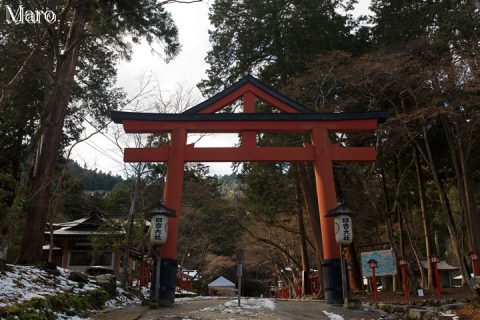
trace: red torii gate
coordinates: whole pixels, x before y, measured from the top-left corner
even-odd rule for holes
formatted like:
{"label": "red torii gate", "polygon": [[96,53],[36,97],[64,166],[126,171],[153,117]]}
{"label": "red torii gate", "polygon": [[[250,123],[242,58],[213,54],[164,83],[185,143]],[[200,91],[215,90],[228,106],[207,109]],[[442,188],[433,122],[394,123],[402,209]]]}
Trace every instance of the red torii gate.
{"label": "red torii gate", "polygon": [[[170,218],[167,244],[162,246],[161,288],[160,295],[163,302],[170,305],[174,300],[176,272],[177,266],[176,251],[179,217],[181,210],[182,186],[185,162],[302,161],[314,161],[316,185],[320,218],[324,258],[323,270],[325,286],[325,296],[327,303],[342,303],[339,249],[334,237],[333,219],[324,215],[337,204],[332,165],[333,161],[353,161],[370,162],[376,160],[376,150],[372,147],[352,147],[344,148],[337,144],[331,144],[328,134],[332,132],[375,132],[378,122],[384,122],[388,114],[384,112],[341,113],[315,113],[272,89],[249,75],[212,97],[180,114],[112,112],[111,117],[114,122],[123,124],[126,133],[171,133],[171,143],[157,148],[126,148],[124,154],[124,162],[168,162],[167,174],[164,192],[164,204],[177,212],[177,217]],[[241,133],[242,141],[241,147],[225,148],[197,148],[192,144],[187,144],[187,133]],[[310,134],[312,143],[299,147],[258,147],[256,143],[256,134],[261,132],[270,133],[295,133]],[[243,113],[215,113],[239,99],[243,99]],[[255,113],[256,98],[281,111],[276,113]]]}

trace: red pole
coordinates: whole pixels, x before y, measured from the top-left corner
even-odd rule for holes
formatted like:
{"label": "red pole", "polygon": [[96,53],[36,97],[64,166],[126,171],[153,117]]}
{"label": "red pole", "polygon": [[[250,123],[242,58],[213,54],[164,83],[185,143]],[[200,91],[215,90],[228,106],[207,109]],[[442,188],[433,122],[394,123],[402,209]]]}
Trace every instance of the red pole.
{"label": "red pole", "polygon": [[325,279],[325,283],[338,284],[329,290],[325,290],[325,301],[329,304],[341,302],[342,291],[341,287],[340,252],[339,247],[335,239],[334,218],[326,216],[329,210],[336,207],[337,202],[334,178],[332,158],[332,146],[330,143],[328,130],[324,128],[314,128],[311,132],[311,138],[314,149],[315,158],[314,165],[316,188],[320,222],[321,233],[323,245],[324,265],[322,268],[322,272]]}
{"label": "red pole", "polygon": [[478,276],[479,275],[478,270],[478,260],[475,260],[474,263],[474,276]]}
{"label": "red pole", "polygon": [[185,149],[187,138],[187,133],[185,129],[180,128],[172,131],[171,138],[171,144],[167,169],[167,173],[164,190],[164,205],[176,211],[176,216],[168,219],[168,233],[167,242],[161,246],[162,259],[176,259],[176,255],[179,221],[181,210],[182,188],[184,173],[184,167]]}
{"label": "red pole", "polygon": [[403,281],[404,293],[405,301],[408,301],[409,298],[408,293],[407,280],[406,265],[402,265],[402,273]]}
{"label": "red pole", "polygon": [[441,298],[440,285],[440,281],[438,271],[438,263],[436,262],[435,261],[434,266],[436,280],[437,292],[437,296],[440,301]]}
{"label": "red pole", "polygon": [[375,302],[377,302],[377,287],[376,276],[375,267],[372,267],[373,278],[373,282],[374,298]]}
{"label": "red pole", "polygon": [[335,239],[334,219],[326,216],[327,212],[331,209],[336,207],[337,202],[335,189],[334,176],[332,164],[331,149],[328,132],[325,128],[314,128],[311,134],[312,143],[315,148],[315,159],[314,166],[318,205],[320,213],[320,224],[323,243],[323,249],[324,259],[336,259],[340,258],[340,251]]}

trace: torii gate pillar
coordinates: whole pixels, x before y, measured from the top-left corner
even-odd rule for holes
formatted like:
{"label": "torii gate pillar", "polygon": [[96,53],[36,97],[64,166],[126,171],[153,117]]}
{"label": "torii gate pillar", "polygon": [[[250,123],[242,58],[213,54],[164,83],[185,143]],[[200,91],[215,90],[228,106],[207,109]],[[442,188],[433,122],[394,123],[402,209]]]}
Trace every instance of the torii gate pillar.
{"label": "torii gate pillar", "polygon": [[329,139],[327,130],[323,128],[314,128],[311,133],[311,137],[315,152],[315,157],[314,166],[317,196],[320,220],[324,259],[322,266],[324,285],[325,300],[330,303],[341,303],[343,298],[341,288],[342,288],[340,262],[340,254],[339,247],[336,243],[332,218],[327,218],[326,215],[329,210],[335,208],[337,203],[335,188],[333,169],[333,165]]}
{"label": "torii gate pillar", "polygon": [[[167,165],[167,171],[163,199],[164,204],[168,207],[179,213],[181,212],[181,206],[185,158],[185,147],[187,140],[187,133],[185,129],[181,128],[179,129],[174,129],[171,134],[171,141]],[[178,215],[169,219],[168,232],[167,242],[161,248],[161,276],[160,281],[159,304],[166,307],[172,306],[175,296],[178,261],[176,260],[177,242],[179,223]]]}

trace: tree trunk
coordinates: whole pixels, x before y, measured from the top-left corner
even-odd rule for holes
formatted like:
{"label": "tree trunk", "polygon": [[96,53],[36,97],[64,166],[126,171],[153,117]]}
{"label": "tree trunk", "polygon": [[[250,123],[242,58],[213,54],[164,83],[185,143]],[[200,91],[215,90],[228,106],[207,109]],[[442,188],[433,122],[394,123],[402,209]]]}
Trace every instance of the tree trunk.
{"label": "tree trunk", "polygon": [[127,236],[127,242],[124,253],[124,264],[122,282],[121,284],[124,289],[128,286],[127,285],[130,273],[130,265],[129,261],[130,257],[130,249],[132,246],[133,238],[133,234],[134,224],[136,216],[136,210],[139,194],[139,187],[141,178],[142,170],[142,163],[139,163],[136,168],[136,172],[135,183],[130,207],[129,214],[128,224],[126,238]]}
{"label": "tree trunk", "polygon": [[53,172],[57,161],[62,137],[64,121],[71,93],[76,67],[78,63],[80,45],[82,41],[86,22],[90,14],[90,1],[82,0],[77,3],[75,9],[71,26],[63,55],[58,63],[53,86],[50,90],[43,112],[44,122],[40,125],[41,135],[37,146],[38,154],[31,183],[31,196],[28,206],[25,224],[25,229],[21,245],[21,249],[19,263],[37,263],[41,260],[45,226],[49,208],[49,201],[51,194],[51,185]]}
{"label": "tree trunk", "polygon": [[479,253],[480,245],[480,232],[477,231],[480,229],[476,197],[472,187],[471,178],[469,164],[468,160],[465,155],[464,148],[463,138],[459,136],[456,140],[458,145],[458,149],[460,166],[462,174],[465,195],[466,201],[467,224],[469,229],[470,237],[470,250],[474,251]]}
{"label": "tree trunk", "polygon": [[[396,251],[396,244],[394,240],[392,222],[390,214],[390,208],[388,195],[386,182],[385,175],[383,168],[381,170],[381,175],[382,185],[385,201],[385,210],[382,212],[383,214],[384,223],[386,228],[387,237],[389,241],[392,248]],[[398,186],[398,182],[397,180],[397,184]]]}
{"label": "tree trunk", "polygon": [[302,295],[307,295],[311,294],[311,288],[309,278],[310,272],[310,268],[308,259],[307,244],[306,238],[305,227],[303,217],[303,209],[300,197],[299,185],[298,183],[295,189],[296,194],[297,210],[297,221],[299,233],[301,254],[302,267],[303,271],[302,276]]}
{"label": "tree trunk", "polygon": [[463,175],[461,169],[457,147],[457,143],[458,135],[456,136],[451,124],[445,116],[441,116],[441,118],[446,138],[450,150],[450,154],[456,178],[458,195],[459,209],[460,221],[459,226],[460,230],[467,230],[467,233],[461,233],[462,237],[461,246],[463,252],[464,246],[464,238],[472,239],[474,231],[476,230],[472,230],[472,226],[470,225],[465,226],[465,216],[468,216],[468,208],[465,190],[464,191]]}
{"label": "tree trunk", "polygon": [[37,134],[32,138],[30,150],[27,153],[27,158],[23,166],[19,182],[11,208],[7,213],[7,217],[5,221],[12,221],[12,223],[6,225],[7,230],[5,236],[0,238],[0,250],[5,252],[5,257],[8,252],[8,247],[12,245],[14,240],[14,235],[21,233],[25,223],[23,223],[24,215],[25,213],[24,204],[28,198],[28,193],[30,185],[30,174],[33,170],[35,159],[35,149],[34,145],[38,139]]}
{"label": "tree trunk", "polygon": [[353,277],[352,281],[355,285],[356,286],[352,286],[351,290],[362,290],[363,286],[363,278],[362,278],[360,262],[358,261],[358,257],[354,242],[352,242],[348,247],[348,261],[352,269],[352,273]]}
{"label": "tree trunk", "polygon": [[[397,218],[398,222],[399,244],[399,252],[400,256],[405,258],[405,245],[403,228],[402,217],[400,207],[398,204],[398,199],[395,199],[397,203],[396,208]],[[396,155],[393,157],[395,169],[394,173],[395,175],[395,182],[398,189],[400,186],[400,171],[398,163],[398,159]],[[399,194],[397,190],[396,194]]]}
{"label": "tree trunk", "polygon": [[304,163],[297,163],[298,172],[300,180],[300,185],[308,216],[311,229],[314,236],[315,252],[315,262],[318,269],[318,280],[319,292],[323,292],[323,276],[322,272],[323,250],[323,245],[321,236],[318,203],[316,199],[316,189],[312,178],[314,174],[308,164]]}
{"label": "tree trunk", "polygon": [[414,255],[415,260],[419,269],[421,279],[421,283],[420,288],[424,288],[426,281],[425,282],[426,277],[425,272],[421,263],[421,258],[418,252],[417,247],[414,241],[412,234],[415,232],[411,230],[411,222],[406,219],[405,220],[405,215],[401,214],[401,218],[402,217],[406,227],[405,229],[407,234],[407,237],[411,246],[412,251]]}
{"label": "tree trunk", "polygon": [[457,262],[460,267],[461,272],[462,276],[462,285],[466,285],[466,281],[469,279],[468,270],[460,244],[460,239],[457,232],[449,200],[443,183],[440,179],[432,155],[428,139],[428,133],[426,127],[424,127],[423,130],[424,141],[426,149],[427,154],[426,159],[428,161],[431,171],[434,183],[436,187],[438,192],[443,214],[448,228],[451,239],[452,245]]}
{"label": "tree trunk", "polygon": [[431,242],[429,218],[426,206],[425,186],[423,174],[420,161],[416,147],[414,150],[415,156],[415,162],[417,179],[418,183],[419,193],[420,207],[421,205],[422,222],[424,231],[425,245],[427,261],[428,269],[428,276],[427,285],[428,289],[433,289],[433,270],[432,266],[430,262],[430,258],[432,254],[431,249]]}
{"label": "tree trunk", "polygon": [[[392,248],[398,257],[398,253],[396,249],[396,244],[394,240],[393,229],[392,221],[390,213],[390,203],[387,190],[387,186],[386,182],[385,173],[383,168],[381,168],[382,185],[385,201],[385,210],[383,214],[384,221],[386,228],[387,237],[389,241]],[[397,291],[398,276],[393,274],[393,291]],[[398,185],[398,178],[396,183],[398,187]]]}

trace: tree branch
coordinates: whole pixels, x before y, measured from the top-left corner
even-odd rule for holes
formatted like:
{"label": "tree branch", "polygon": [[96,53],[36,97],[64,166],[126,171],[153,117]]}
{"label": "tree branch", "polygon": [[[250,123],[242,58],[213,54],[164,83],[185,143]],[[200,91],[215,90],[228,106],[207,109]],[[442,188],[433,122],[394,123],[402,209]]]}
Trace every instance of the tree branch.
{"label": "tree branch", "polygon": [[251,236],[258,241],[259,241],[274,247],[283,253],[286,257],[292,261],[299,270],[303,269],[302,268],[301,264],[286,250],[276,243],[271,240],[267,239],[261,237],[256,235],[246,227],[242,225],[239,221],[237,221],[238,225],[244,230]]}

